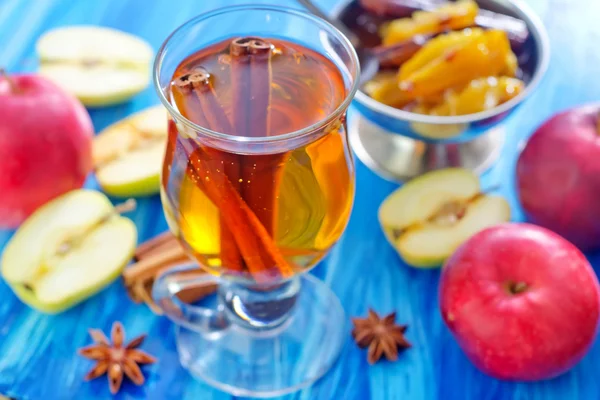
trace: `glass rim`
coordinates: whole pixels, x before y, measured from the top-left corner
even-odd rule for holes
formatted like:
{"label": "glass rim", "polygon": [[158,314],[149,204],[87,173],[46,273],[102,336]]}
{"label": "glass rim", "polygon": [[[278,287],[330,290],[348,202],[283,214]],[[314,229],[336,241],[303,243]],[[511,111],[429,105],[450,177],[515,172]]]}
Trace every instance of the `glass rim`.
{"label": "glass rim", "polygon": [[[346,111],[359,88],[360,64],[356,51],[347,37],[334,26],[327,21],[311,13],[289,7],[259,4],[245,4],[218,8],[196,16],[183,23],[172,32],[164,41],[158,51],[153,64],[153,84],[161,102],[171,114],[181,117],[181,122],[188,128],[200,132],[206,136],[216,139],[239,143],[250,143],[255,144],[279,142],[297,138],[314,132],[328,125]],[[175,35],[185,29],[190,27],[199,22],[220,15],[242,10],[263,10],[291,14],[313,22],[330,31],[339,39],[348,53],[354,66],[354,72],[350,71],[352,82],[350,88],[342,102],[326,118],[301,129],[274,136],[252,137],[238,136],[212,130],[192,122],[180,113],[166,97],[160,82],[160,71],[168,47]]]}

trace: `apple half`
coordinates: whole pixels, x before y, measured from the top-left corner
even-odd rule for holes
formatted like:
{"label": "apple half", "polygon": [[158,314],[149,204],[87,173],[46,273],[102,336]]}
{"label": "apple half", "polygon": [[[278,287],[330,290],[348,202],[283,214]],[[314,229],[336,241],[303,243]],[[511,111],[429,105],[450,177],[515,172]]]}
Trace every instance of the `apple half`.
{"label": "apple half", "polygon": [[116,197],[134,197],[154,194],[159,191],[161,169],[166,146],[168,131],[168,119],[166,110],[161,106],[155,106],[137,113],[108,127],[95,137],[93,144],[93,157],[97,180],[104,191],[109,194]]}
{"label": "apple half", "polygon": [[45,33],[37,42],[36,47],[40,60],[40,73],[77,97],[86,106],[97,107],[117,104],[125,101],[146,88],[149,85],[153,51],[149,44],[136,36],[114,29],[83,25],[58,28]]}
{"label": "apple half", "polygon": [[410,181],[387,197],[379,208],[379,219],[387,239],[407,264],[420,268],[440,266],[460,245],[474,234],[490,226],[510,220],[510,208],[505,198],[485,194],[481,192],[479,179],[471,170],[458,168],[448,168],[427,173]]}
{"label": "apple half", "polygon": [[132,221],[119,215],[111,203],[105,195],[97,191],[82,189],[69,192],[52,200],[34,212],[20,227],[7,245],[1,259],[1,268],[2,276],[18,297],[25,303],[38,310],[48,313],[56,313],[64,310],[95,294],[118,277],[133,255],[137,239],[136,228]]}

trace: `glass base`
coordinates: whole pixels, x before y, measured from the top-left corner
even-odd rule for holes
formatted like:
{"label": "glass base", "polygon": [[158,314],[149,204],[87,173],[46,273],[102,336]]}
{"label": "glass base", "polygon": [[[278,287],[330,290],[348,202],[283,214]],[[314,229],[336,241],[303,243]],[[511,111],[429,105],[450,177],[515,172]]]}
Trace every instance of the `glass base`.
{"label": "glass base", "polygon": [[337,359],[345,339],[346,326],[343,308],[335,295],[324,283],[308,274],[301,278],[301,286],[296,303],[287,321],[272,330],[253,330],[234,324],[224,331],[206,335],[177,326],[177,344],[181,362],[192,374],[212,386],[236,396],[241,396],[261,398],[283,395],[310,385],[321,377],[330,369]]}

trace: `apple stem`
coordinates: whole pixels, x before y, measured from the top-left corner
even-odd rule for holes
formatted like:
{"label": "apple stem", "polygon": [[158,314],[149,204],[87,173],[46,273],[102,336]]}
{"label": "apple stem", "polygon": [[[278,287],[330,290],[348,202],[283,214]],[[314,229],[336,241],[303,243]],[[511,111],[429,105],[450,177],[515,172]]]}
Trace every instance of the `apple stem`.
{"label": "apple stem", "polygon": [[514,282],[510,283],[508,288],[511,294],[519,294],[524,292],[528,289],[528,285],[525,282],[522,281],[518,282]]}
{"label": "apple stem", "polygon": [[4,68],[0,68],[0,78],[4,79],[8,82],[10,89],[12,93],[17,94],[21,93],[21,91],[17,86],[13,79],[9,76],[7,72]]}

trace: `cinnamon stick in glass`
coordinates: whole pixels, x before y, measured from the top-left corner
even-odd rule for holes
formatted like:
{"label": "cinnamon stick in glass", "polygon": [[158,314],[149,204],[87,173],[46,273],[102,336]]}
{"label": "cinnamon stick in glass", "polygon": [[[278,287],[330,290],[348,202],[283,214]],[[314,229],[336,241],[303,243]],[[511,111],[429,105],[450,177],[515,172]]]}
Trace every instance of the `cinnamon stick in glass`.
{"label": "cinnamon stick in glass", "polygon": [[[284,277],[290,277],[294,273],[261,222],[249,207],[224,174],[219,177],[219,173],[211,166],[209,154],[204,153],[205,149],[198,147],[189,158],[188,171],[194,181],[220,210],[226,225],[228,226],[249,271],[258,282],[268,282],[272,277],[273,273],[277,272]],[[220,181],[219,185],[205,183],[208,177],[210,182],[212,176],[217,176]],[[200,176],[199,171],[209,171],[204,177]]]}
{"label": "cinnamon stick in glass", "polygon": [[[206,70],[199,69],[194,73],[178,78],[177,82],[177,87],[185,93],[191,90],[196,94],[187,103],[191,105],[187,110],[187,115],[194,115],[194,121],[204,121],[205,126],[209,129],[216,131],[230,133],[232,130],[232,124],[219,103],[218,98],[210,81],[210,75]],[[220,233],[221,257],[223,265],[229,269],[243,272],[244,268],[241,256],[236,245],[232,234],[221,216]],[[230,182],[234,182],[233,185],[238,185],[239,175],[239,162],[236,155],[223,152],[219,152],[223,162],[223,170]],[[239,191],[239,186],[235,188]]]}
{"label": "cinnamon stick in glass", "polygon": [[[230,45],[231,73],[232,88],[234,88],[232,105],[236,127],[236,135],[246,137],[266,137],[270,135],[271,84],[272,80],[271,62],[273,47],[271,43],[262,39],[249,37],[234,39]],[[269,235],[274,239],[277,214],[277,199],[283,168],[283,160],[289,155],[285,153],[279,154],[245,156],[240,161],[241,175],[241,194],[244,200],[260,221]],[[273,261],[269,254],[260,249],[261,257],[267,268],[276,268],[276,265],[268,265]]]}
{"label": "cinnamon stick in glass", "polygon": [[[234,240],[223,240],[221,249],[226,261],[232,254],[240,254],[247,268],[257,281],[268,281],[274,273],[287,277],[292,275],[293,271],[279,251],[271,235],[260,220],[242,197],[237,185],[228,176],[223,164],[235,165],[231,154],[220,150],[201,146],[190,141],[189,147],[194,149],[189,156],[187,172],[194,182],[218,208],[223,222],[221,229],[226,228],[231,234]],[[232,131],[231,123],[220,105],[208,72],[198,69],[195,73],[179,80],[178,86],[183,86],[184,91],[191,87],[198,100],[210,129],[221,132]],[[231,265],[223,264],[225,268],[234,269]],[[242,160],[238,159],[238,164],[242,164]]]}
{"label": "cinnamon stick in glass", "polygon": [[[263,39],[250,37],[234,39],[230,46],[231,68],[231,76],[233,91],[233,107],[236,135],[244,137],[266,137],[270,135],[270,114],[272,73],[271,69],[272,45]],[[281,178],[283,161],[288,153],[246,156],[241,160],[241,195],[263,224],[269,234],[274,238],[277,213],[277,195]]]}

